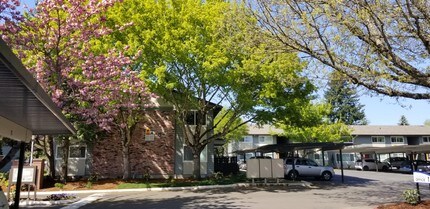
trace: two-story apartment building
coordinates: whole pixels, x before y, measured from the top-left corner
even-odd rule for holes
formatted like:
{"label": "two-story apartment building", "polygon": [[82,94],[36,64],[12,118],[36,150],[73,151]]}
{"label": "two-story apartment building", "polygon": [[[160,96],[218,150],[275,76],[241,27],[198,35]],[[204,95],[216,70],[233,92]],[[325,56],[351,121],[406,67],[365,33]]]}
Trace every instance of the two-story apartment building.
{"label": "two-story apartment building", "polygon": [[[248,134],[238,141],[232,142],[227,145],[227,152],[230,156],[235,151],[240,150],[244,150],[251,149],[270,144],[277,144],[280,137],[278,135],[284,131],[269,125],[264,125],[260,126],[253,124],[248,124]],[[245,155],[245,159],[248,159],[260,153],[246,153]],[[274,158],[275,153],[265,153],[265,155]],[[244,160],[243,158],[244,156],[238,156],[238,160]]]}
{"label": "two-story apartment building", "polygon": [[[386,125],[355,125],[349,127],[353,130],[351,134],[353,137],[352,141],[355,148],[374,147],[376,148],[381,147],[388,147],[404,145],[421,145],[430,144],[430,126],[416,125],[412,126]],[[375,158],[374,154],[367,152],[359,153],[343,153],[342,157],[345,166],[349,166],[353,165],[355,160],[359,159],[361,155],[365,158]],[[336,167],[340,164],[340,157],[338,152],[328,152],[326,156],[327,156],[328,163]],[[383,160],[389,157],[406,156],[406,153],[397,153],[393,152],[389,153],[378,154],[378,159]]]}
{"label": "two-story apartment building", "polygon": [[[353,138],[351,142],[353,142],[355,147],[387,147],[403,145],[419,145],[430,144],[430,126],[418,126],[378,125],[355,125],[350,127]],[[250,149],[269,144],[278,144],[281,137],[277,136],[284,131],[267,125],[259,127],[254,125],[249,125],[249,133],[239,141],[228,144],[228,153],[232,153],[236,150],[243,150]],[[338,151],[326,151],[324,155],[324,163],[336,167],[340,167],[340,157]],[[355,161],[361,157],[360,153],[348,152],[344,152],[342,155],[343,164],[346,168],[353,167]],[[323,160],[321,151],[317,150],[308,150],[302,154],[314,159],[322,164]],[[379,154],[377,157],[383,160],[389,157],[404,156],[406,155],[403,153],[392,153],[388,154]],[[257,153],[246,153],[245,158],[248,159]],[[361,153],[365,157],[376,157],[369,153]],[[276,157],[274,153],[266,153],[265,155]],[[239,159],[243,159],[243,156],[238,156]]]}

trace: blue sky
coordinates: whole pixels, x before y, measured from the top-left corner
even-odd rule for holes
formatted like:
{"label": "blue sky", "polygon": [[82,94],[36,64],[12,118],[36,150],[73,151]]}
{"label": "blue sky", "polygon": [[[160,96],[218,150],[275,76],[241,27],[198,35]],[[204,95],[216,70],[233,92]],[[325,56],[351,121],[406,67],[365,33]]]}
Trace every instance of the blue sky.
{"label": "blue sky", "polygon": [[401,115],[405,115],[410,125],[423,125],[425,120],[430,118],[430,104],[428,100],[399,99],[399,102],[395,99],[384,96],[375,96],[371,97],[363,94],[360,98],[360,103],[364,105],[365,112],[366,116],[369,121],[369,125],[397,125],[400,119]]}

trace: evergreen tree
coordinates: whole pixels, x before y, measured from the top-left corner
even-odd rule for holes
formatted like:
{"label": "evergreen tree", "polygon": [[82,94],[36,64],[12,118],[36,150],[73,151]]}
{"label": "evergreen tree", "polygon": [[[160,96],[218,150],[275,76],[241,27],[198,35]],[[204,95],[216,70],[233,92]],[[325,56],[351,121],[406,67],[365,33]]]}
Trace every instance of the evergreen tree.
{"label": "evergreen tree", "polygon": [[399,121],[398,125],[402,126],[406,126],[410,125],[408,121],[407,122],[407,118],[403,115],[402,115]]}
{"label": "evergreen tree", "polygon": [[330,123],[342,122],[348,125],[366,125],[367,122],[363,108],[364,106],[359,103],[359,97],[355,89],[349,84],[347,80],[338,73],[336,72],[331,74],[329,84],[328,82],[329,87],[324,96],[327,103],[331,104],[331,113],[328,114]]}

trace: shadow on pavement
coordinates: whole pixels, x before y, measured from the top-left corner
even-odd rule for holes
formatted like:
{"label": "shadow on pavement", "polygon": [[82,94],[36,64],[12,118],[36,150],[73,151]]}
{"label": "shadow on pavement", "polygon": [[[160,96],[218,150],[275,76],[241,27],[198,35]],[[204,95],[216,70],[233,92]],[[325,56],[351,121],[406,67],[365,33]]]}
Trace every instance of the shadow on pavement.
{"label": "shadow on pavement", "polygon": [[177,195],[177,196],[171,198],[159,199],[152,199],[149,197],[144,199],[128,198],[128,196],[118,196],[114,198],[110,199],[105,199],[101,202],[97,202],[81,207],[81,209],[99,209],[103,208],[116,209],[155,209],[153,208],[161,209],[184,208],[190,209],[213,208],[221,209],[234,208],[249,208],[243,205],[232,204],[232,199],[227,195],[214,197],[209,195],[207,196],[197,196],[185,197]]}

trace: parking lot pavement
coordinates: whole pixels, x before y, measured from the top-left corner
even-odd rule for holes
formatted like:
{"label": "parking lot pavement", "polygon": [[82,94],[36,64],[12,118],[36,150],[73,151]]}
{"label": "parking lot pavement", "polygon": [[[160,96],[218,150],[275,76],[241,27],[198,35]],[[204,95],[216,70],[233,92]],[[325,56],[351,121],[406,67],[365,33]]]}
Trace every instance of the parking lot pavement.
{"label": "parking lot pavement", "polygon": [[[340,170],[336,170],[336,174],[332,181],[318,181],[311,178],[302,180],[310,182],[311,186],[271,186],[223,188],[200,190],[170,191],[128,192],[106,194],[98,200],[80,207],[82,209],[101,209],[112,208],[145,209],[153,208],[162,209],[167,208],[184,208],[188,209],[207,208],[233,208],[264,209],[268,208],[272,209],[283,208],[316,209],[373,209],[382,204],[404,201],[401,195],[405,189],[415,189],[415,183],[413,183],[412,175],[405,174],[365,171],[345,170],[345,183],[341,182]],[[430,199],[430,191],[428,185],[421,185],[422,199]]]}

